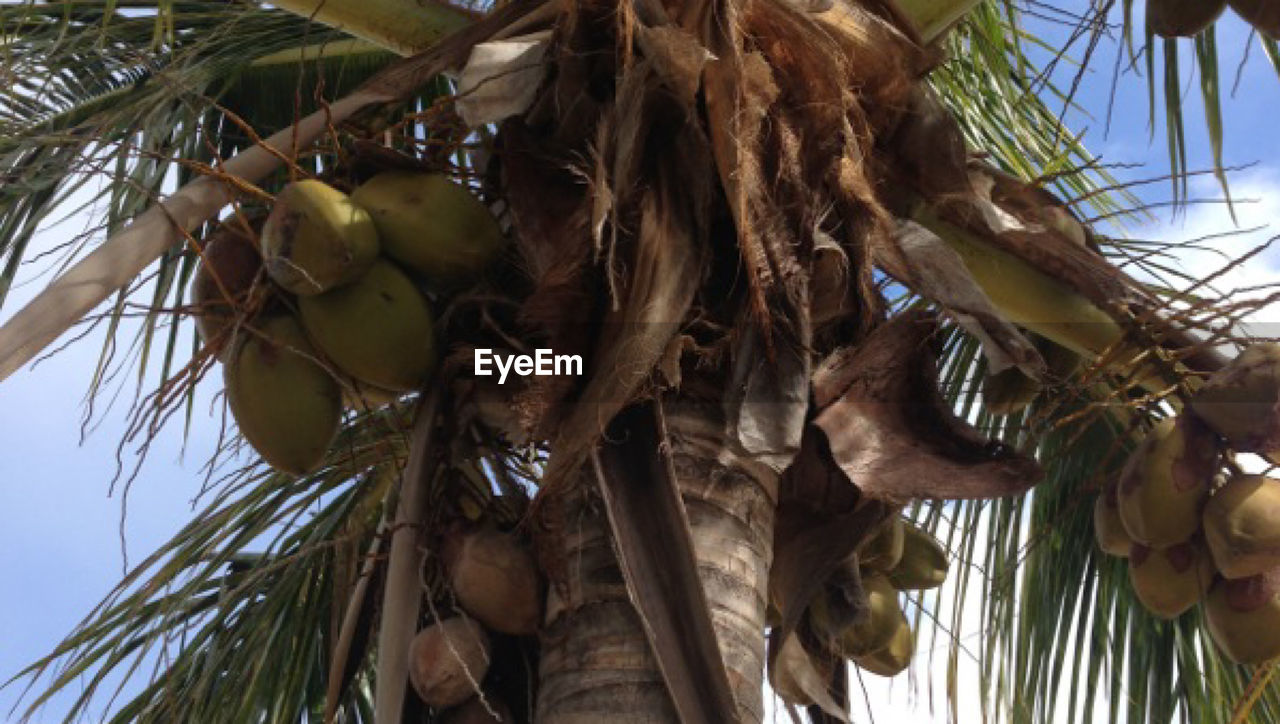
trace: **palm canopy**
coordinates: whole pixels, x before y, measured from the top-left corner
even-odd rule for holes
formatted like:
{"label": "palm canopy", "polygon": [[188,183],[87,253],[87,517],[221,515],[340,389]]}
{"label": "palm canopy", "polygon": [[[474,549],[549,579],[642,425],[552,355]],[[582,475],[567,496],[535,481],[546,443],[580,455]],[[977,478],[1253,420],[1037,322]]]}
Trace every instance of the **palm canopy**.
{"label": "palm canopy", "polygon": [[[159,666],[141,693],[115,708],[117,720],[297,720],[339,711],[349,721],[372,719],[377,667],[372,645],[373,595],[360,569],[392,523],[398,472],[409,453],[409,401],[398,406],[351,413],[320,472],[294,479],[255,463],[220,480],[207,505],[177,537],[138,566],[55,652],[26,673],[40,686],[31,704],[88,677],[69,719],[104,695],[109,673]],[[1178,713],[1205,721],[1229,721],[1233,703],[1248,702],[1262,721],[1280,716],[1280,694],[1271,688],[1250,692],[1252,671],[1225,662],[1204,633],[1198,613],[1162,624],[1140,610],[1122,562],[1102,557],[1088,541],[1097,482],[1122,459],[1138,417],[1162,412],[1162,393],[1147,395],[1111,377],[1102,363],[1019,414],[993,415],[982,408],[981,383],[987,363],[970,331],[947,324],[941,362],[943,390],[964,418],[1014,447],[1033,450],[1048,474],[1033,493],[990,501],[918,502],[910,509],[960,560],[955,585],[917,599],[913,613],[950,662],[976,657],[987,711],[1014,721],[1092,720],[1104,694],[1112,721],[1166,721]],[[221,173],[220,161],[340,99],[394,62],[373,34],[335,30],[287,11],[245,2],[96,3],[69,1],[0,7],[8,83],[0,100],[0,247],[5,259],[0,299],[14,279],[34,233],[83,188],[105,203],[97,231],[111,234],[177,184]],[[1136,203],[1057,121],[1073,100],[1073,86],[1057,87],[1031,59],[1036,44],[1011,3],[978,3],[945,38],[946,60],[928,76],[968,142],[1007,174],[1042,185],[1102,217],[1122,214]],[[287,178],[324,173],[377,152],[342,137],[378,138],[465,177],[484,170],[479,159],[493,151],[489,129],[470,136],[440,100],[454,89],[447,79],[432,79],[381,97],[349,124],[334,124],[316,147],[296,149],[283,173],[239,184],[249,202],[264,201]],[[1181,111],[1186,53],[1198,68],[1209,142],[1221,173],[1220,75],[1212,27],[1186,42],[1153,38],[1127,2],[1093,7],[1075,25],[1086,49],[1118,19],[1124,36],[1122,64],[1145,69],[1153,112],[1165,115],[1175,198],[1185,196],[1187,129]],[[179,409],[213,361],[207,349],[177,350],[198,244],[171,244],[148,272],[151,283],[122,287],[106,317],[114,326],[140,294],[146,316],[134,358],[106,363],[158,375],[157,393],[137,405],[138,426],[158,425]],[[434,515],[478,506],[508,525],[522,519],[527,493],[544,482],[546,447],[517,447],[490,433],[459,442],[469,448],[444,481],[426,491]],[[1188,281],[1170,275],[1159,249],[1096,235],[1104,255],[1144,266],[1165,288],[1149,286],[1153,308],[1222,344],[1236,341],[1208,294],[1178,294]],[[986,625],[979,648],[948,634],[976,606]],[[928,290],[890,285],[902,309],[929,303]],[[468,12],[440,6],[443,25],[470,23]],[[1274,40],[1258,37],[1266,58],[1280,63]],[[953,681],[934,682],[957,700]],[[63,261],[83,253],[79,243]]]}

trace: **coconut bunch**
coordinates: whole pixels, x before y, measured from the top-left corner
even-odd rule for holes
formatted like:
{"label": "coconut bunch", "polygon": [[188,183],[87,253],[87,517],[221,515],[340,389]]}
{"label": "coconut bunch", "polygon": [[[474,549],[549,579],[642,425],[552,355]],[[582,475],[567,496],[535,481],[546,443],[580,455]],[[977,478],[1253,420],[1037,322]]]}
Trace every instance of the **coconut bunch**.
{"label": "coconut bunch", "polygon": [[891,678],[907,668],[914,652],[914,636],[900,601],[902,592],[936,588],[945,581],[949,566],[947,553],[940,543],[923,530],[895,515],[837,568],[820,593],[810,604],[807,614],[808,628],[816,645],[826,658],[845,659],[874,674]]}
{"label": "coconut bunch", "polygon": [[438,600],[432,610],[457,610],[459,615],[434,621],[416,634],[409,651],[410,681],[421,702],[440,715],[441,722],[515,722],[511,707],[519,703],[520,695],[509,690],[513,679],[525,680],[530,653],[524,644],[537,632],[542,620],[543,587],[530,548],[515,534],[497,529],[492,523],[459,522],[447,527],[441,535],[440,549],[447,594]]}
{"label": "coconut bunch", "polygon": [[207,237],[192,290],[200,335],[224,365],[224,382],[229,406],[245,439],[276,469],[301,475],[318,467],[338,429],[344,407],[362,409],[384,405],[426,385],[436,365],[438,353],[429,294],[450,292],[474,282],[503,250],[503,235],[487,207],[466,189],[441,175],[389,170],[375,175],[348,194],[317,179],[291,182],[278,193],[268,215],[246,222],[237,218],[222,225]]}
{"label": "coconut bunch", "polygon": [[1280,585],[1280,480],[1260,475],[1236,474],[1216,485],[1222,450],[1271,454],[1280,447],[1277,406],[1280,402],[1280,346],[1267,344],[1248,348],[1207,382],[1189,402],[1187,413],[1157,423],[1131,455],[1119,479],[1106,487],[1095,503],[1094,524],[1099,547],[1108,554],[1128,557],[1131,584],[1143,605],[1155,615],[1171,620],[1202,602],[1210,633],[1228,657],[1240,663],[1258,664],[1280,655]]}

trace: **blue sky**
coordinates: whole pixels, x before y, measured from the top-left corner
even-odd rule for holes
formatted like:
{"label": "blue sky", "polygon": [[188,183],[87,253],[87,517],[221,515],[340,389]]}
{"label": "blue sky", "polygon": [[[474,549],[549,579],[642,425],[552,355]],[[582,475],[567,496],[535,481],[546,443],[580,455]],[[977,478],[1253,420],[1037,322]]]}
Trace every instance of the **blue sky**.
{"label": "blue sky", "polygon": [[[134,380],[115,381],[124,391],[110,410],[97,409],[93,430],[81,441],[86,387],[103,340],[100,329],[63,352],[0,383],[0,425],[4,447],[0,459],[0,509],[7,512],[0,537],[0,681],[51,648],[118,580],[122,572],[120,491],[109,498],[108,486],[116,472],[117,452]],[[207,378],[196,411],[191,438],[184,447],[180,420],[161,432],[131,488],[123,531],[131,561],[136,562],[179,528],[189,517],[220,422],[220,406],[212,404],[218,376]],[[1280,80],[1255,45],[1237,93],[1226,100],[1227,164],[1258,164],[1232,177],[1243,227],[1273,223],[1271,231],[1221,242],[1227,249],[1244,249],[1273,234],[1280,217],[1280,140],[1275,128],[1280,114]],[[1116,171],[1121,178],[1139,179],[1167,171],[1163,130],[1158,120],[1154,138],[1148,128],[1145,81],[1130,75],[1121,79],[1109,136],[1103,134],[1114,46],[1103,46],[1103,59],[1085,79],[1078,101],[1088,113],[1072,112],[1067,124],[1075,130],[1087,126],[1086,142],[1108,162],[1143,163],[1144,167]],[[1176,218],[1165,208],[1154,223],[1132,230],[1135,235],[1177,241],[1231,228],[1223,206],[1196,206]],[[881,721],[942,722],[942,712],[905,706],[906,677],[887,685],[869,681]],[[1183,74],[1189,97],[1186,112],[1192,169],[1209,168],[1210,161],[1195,77]],[[1243,25],[1231,17],[1218,25],[1224,82],[1228,93],[1247,37]],[[45,280],[36,276],[48,263],[29,266],[0,314],[6,320]],[[1280,279],[1280,256],[1272,252],[1238,275],[1242,283]],[[39,246],[51,246],[80,231],[73,221],[42,233]],[[1215,197],[1220,194],[1211,178],[1194,180],[1192,197]],[[1166,200],[1170,186],[1162,182],[1139,190],[1149,202]],[[14,690],[0,690],[0,720],[14,702]],[[126,445],[120,458],[128,471],[135,464],[134,447]],[[1186,259],[1188,269],[1205,270],[1203,259]],[[1063,34],[1041,23],[1033,26],[1059,39]],[[49,714],[62,711],[66,701],[56,701]],[[1083,8],[1079,0],[1061,5]]]}

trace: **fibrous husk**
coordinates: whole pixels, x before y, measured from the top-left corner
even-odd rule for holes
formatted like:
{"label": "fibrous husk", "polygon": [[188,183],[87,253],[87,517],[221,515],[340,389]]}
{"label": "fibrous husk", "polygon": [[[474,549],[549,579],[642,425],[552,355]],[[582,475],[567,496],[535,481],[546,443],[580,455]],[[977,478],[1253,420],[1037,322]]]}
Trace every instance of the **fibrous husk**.
{"label": "fibrous husk", "polygon": [[474,697],[460,705],[444,711],[439,718],[440,724],[513,724],[515,720],[508,706],[499,699],[487,695],[483,701],[478,697]]}
{"label": "fibrous husk", "polygon": [[1147,29],[1156,34],[1166,38],[1194,36],[1210,25],[1219,17],[1226,7],[1226,0],[1147,0],[1146,13]]}
{"label": "fibrous husk", "polygon": [[191,298],[195,308],[197,328],[204,343],[229,350],[227,335],[242,311],[249,309],[251,292],[263,268],[261,254],[258,248],[255,228],[261,228],[261,219],[246,221],[238,217],[231,217],[204,238],[200,254],[200,262],[191,285]]}
{"label": "fibrous husk", "polygon": [[1241,664],[1261,664],[1280,656],[1280,569],[1274,569],[1264,574],[1236,580],[1219,578],[1210,592],[1204,605],[1206,619],[1212,638],[1229,658]]}
{"label": "fibrous husk", "polygon": [[1225,367],[1211,377],[1190,401],[1191,410],[1225,438],[1233,450],[1267,455],[1280,453],[1280,344],[1268,343],[1250,346]]}
{"label": "fibrous husk", "polygon": [[370,214],[380,236],[383,253],[430,281],[434,286],[449,289],[471,282],[498,258],[507,243],[498,225],[486,206],[467,189],[444,176],[403,171],[388,171],[378,175],[356,188],[351,199]]}
{"label": "fibrous husk", "polygon": [[391,391],[411,391],[423,386],[435,365],[436,355],[432,316],[427,301],[406,274],[385,260],[379,260],[356,282],[321,295],[298,298],[298,308],[302,321],[318,347],[345,373],[368,385]]}
{"label": "fibrous husk", "polygon": [[818,706],[826,713],[844,722],[848,721],[847,714],[831,695],[828,687],[834,672],[834,658],[824,656],[812,657],[805,650],[798,637],[793,634],[784,641],[776,659],[770,669],[770,682],[775,692],[787,703],[796,706]]}
{"label": "fibrous husk", "polygon": [[435,709],[445,709],[460,705],[479,691],[490,664],[490,641],[484,630],[472,620],[462,617],[455,617],[440,621],[418,632],[410,646],[409,675],[413,687],[424,703]]}
{"label": "fibrous husk", "polygon": [[368,213],[355,204],[346,194],[318,180],[308,179],[289,184],[279,193],[263,227],[260,241],[265,265],[273,280],[287,290],[300,296],[315,295],[354,281],[366,272],[377,256],[379,247],[378,234]]}
{"label": "fibrous husk", "polygon": [[1150,547],[1169,547],[1188,540],[1199,529],[1202,509],[1207,498],[1217,464],[1217,444],[1213,434],[1196,420],[1185,415],[1177,418],[1166,418],[1157,423],[1132,454],[1121,475],[1117,490],[1120,515],[1126,530],[1134,541]]}
{"label": "fibrous husk", "polygon": [[338,383],[316,360],[317,354],[297,322],[288,316],[264,320],[254,332],[246,331],[224,367],[224,379],[227,401],[242,435],[266,461],[279,470],[298,475],[311,471],[320,464],[339,426],[341,415],[341,393]]}
{"label": "fibrous husk", "polygon": [[1205,538],[1217,569],[1227,578],[1243,578],[1264,573],[1280,566],[1280,479],[1257,475],[1239,475],[1232,478],[1213,494],[1205,508],[1203,520]]}
{"label": "fibrous husk", "polygon": [[1110,481],[1095,501],[1093,522],[1096,539],[1100,549],[1105,553],[1110,555],[1124,557],[1129,555],[1133,542],[1124,526],[1120,517],[1116,486],[1116,482]]}
{"label": "fibrous husk", "polygon": [[1228,3],[1233,10],[1260,32],[1272,39],[1280,39],[1280,6],[1273,0],[1228,0]]}
{"label": "fibrous husk", "polygon": [[909,665],[913,656],[915,643],[914,635],[904,614],[900,616],[886,646],[876,651],[858,656],[851,659],[862,669],[879,676],[893,677],[905,670]]}
{"label": "fibrous husk", "polygon": [[950,112],[925,82],[917,82],[912,89],[905,115],[888,141],[886,150],[892,155],[892,170],[903,177],[904,182],[928,199],[946,194],[965,194],[971,189],[967,164],[967,152],[962,130]]}
{"label": "fibrous husk", "polygon": [[899,562],[888,574],[888,578],[897,590],[923,590],[938,587],[944,582],[949,569],[949,562],[947,553],[940,543],[925,531],[908,523],[904,529],[904,540],[903,553]]}
{"label": "fibrous husk", "polygon": [[834,651],[844,657],[852,657],[878,650],[887,645],[898,627],[898,622],[903,616],[898,600],[899,593],[884,574],[870,573],[862,578],[867,597],[867,615],[865,619],[846,627],[836,639],[831,642]]}
{"label": "fibrous husk", "polygon": [[1153,614],[1164,619],[1176,618],[1196,604],[1208,589],[1214,579],[1214,568],[1208,552],[1197,542],[1187,542],[1163,549],[1157,549],[1134,543],[1129,556],[1129,573],[1131,585],[1144,607]]}
{"label": "fibrous husk", "polygon": [[859,565],[874,571],[886,572],[893,569],[902,558],[904,547],[904,534],[905,524],[901,516],[894,516],[882,524],[879,529],[858,551],[857,557]]}
{"label": "fibrous husk", "polygon": [[474,531],[453,533],[446,540],[443,553],[452,590],[463,610],[490,629],[513,635],[533,635],[540,625],[543,595],[536,566],[531,553],[510,534],[488,527],[482,527]]}

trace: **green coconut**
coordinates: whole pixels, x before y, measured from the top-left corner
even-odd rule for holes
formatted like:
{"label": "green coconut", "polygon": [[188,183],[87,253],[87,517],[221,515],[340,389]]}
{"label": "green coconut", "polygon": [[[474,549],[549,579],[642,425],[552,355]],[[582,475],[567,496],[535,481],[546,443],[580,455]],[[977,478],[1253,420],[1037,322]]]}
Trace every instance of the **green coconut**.
{"label": "green coconut", "polygon": [[889,571],[897,565],[903,554],[905,524],[902,518],[896,515],[881,525],[875,534],[870,537],[857,552],[858,562],[863,568],[875,571]]}
{"label": "green coconut", "polygon": [[472,531],[454,533],[447,538],[443,547],[443,555],[452,591],[463,610],[490,629],[511,635],[531,635],[537,632],[541,619],[543,596],[536,566],[531,553],[510,534],[486,526]]}
{"label": "green coconut", "polygon": [[1206,620],[1212,638],[1228,657],[1237,663],[1254,665],[1265,663],[1280,656],[1280,570],[1273,569],[1267,573],[1242,579],[1219,579],[1209,593],[1204,606]]}
{"label": "green coconut", "polygon": [[300,475],[309,472],[319,465],[338,429],[342,412],[340,387],[330,374],[315,361],[316,353],[298,324],[292,317],[273,317],[261,322],[257,330],[244,332],[224,367],[224,380],[228,405],[243,436],[266,461],[280,471]]}
{"label": "green coconut", "polygon": [[855,664],[868,672],[885,677],[893,677],[905,670],[910,664],[914,651],[914,636],[905,615],[901,615],[886,645],[878,650],[851,658]]}
{"label": "green coconut", "polygon": [[384,253],[441,288],[452,288],[472,281],[499,257],[505,246],[505,240],[497,223],[485,205],[468,190],[441,175],[396,171],[380,173],[357,188],[352,195],[352,200],[370,213],[381,239]]}
{"label": "green coconut", "polygon": [[1128,556],[1133,543],[1120,518],[1116,488],[1116,484],[1112,482],[1105,486],[1104,490],[1096,499],[1094,509],[1094,526],[1095,536],[1100,549],[1106,554],[1123,557]]}
{"label": "green coconut", "polygon": [[342,385],[342,399],[344,407],[355,410],[373,410],[398,401],[405,394],[402,392],[387,390],[353,381]]}
{"label": "green coconut", "polygon": [[460,616],[440,621],[420,631],[411,643],[409,657],[409,677],[414,689],[423,702],[437,710],[459,706],[475,695],[488,670],[490,662],[490,641],[483,629],[472,620]]}
{"label": "green coconut", "polygon": [[1191,409],[1212,428],[1224,437],[1233,450],[1267,455],[1280,454],[1280,344],[1269,343],[1252,346],[1244,350],[1237,358],[1211,377],[1190,402]]}
{"label": "green coconut", "polygon": [[1147,0],[1146,11],[1146,20],[1148,29],[1155,34],[1166,38],[1194,36],[1212,24],[1222,13],[1226,6],[1226,0]]}
{"label": "green coconut", "polygon": [[1280,4],[1273,0],[1228,0],[1228,3],[1233,10],[1260,32],[1272,39],[1280,39]]}
{"label": "green coconut", "polygon": [[904,541],[902,557],[896,566],[888,573],[888,579],[897,590],[921,590],[935,588],[944,582],[949,569],[949,561],[945,548],[929,534],[916,526],[908,524],[904,528]]}
{"label": "green coconut", "polygon": [[1212,582],[1215,573],[1210,555],[1198,543],[1188,542],[1165,549],[1155,549],[1135,543],[1129,554],[1129,569],[1130,583],[1143,606],[1154,615],[1166,619],[1176,618],[1200,601]]}
{"label": "green coconut", "polygon": [[830,576],[824,581],[821,589],[809,604],[808,619],[814,635],[823,642],[833,642],[841,637],[849,627],[867,620],[869,616],[867,594],[857,556],[851,555],[839,563]]}
{"label": "green coconut", "polygon": [[1077,353],[1037,335],[1028,334],[1045,363],[1044,384],[1031,378],[1019,368],[1011,367],[984,379],[983,390],[983,405],[993,414],[1008,415],[1020,412],[1030,405],[1048,385],[1061,384],[1070,378],[1080,366],[1081,358]]}
{"label": "green coconut", "polygon": [[435,365],[436,351],[431,313],[426,299],[403,272],[387,261],[380,260],[358,281],[321,295],[298,298],[298,308],[302,321],[316,344],[343,372],[368,385],[390,391],[412,391],[423,386]]}
{"label": "green coconut", "polygon": [[261,218],[246,225],[240,218],[233,218],[222,223],[202,240],[199,264],[191,284],[191,300],[194,305],[198,332],[206,344],[222,349],[228,349],[229,333],[238,317],[249,309],[251,294],[263,268],[261,254],[258,249],[255,228],[261,228]]}
{"label": "green coconut", "polygon": [[899,593],[884,574],[867,573],[862,580],[867,599],[867,616],[845,628],[832,643],[833,650],[843,657],[851,657],[877,650],[887,645],[897,626],[897,621],[902,615],[898,600]]}
{"label": "green coconut", "polygon": [[1211,497],[1205,508],[1203,519],[1204,536],[1217,568],[1226,578],[1243,578],[1260,574],[1280,567],[1280,479],[1257,475],[1240,475],[1232,478]]}
{"label": "green coconut", "polygon": [[279,193],[263,227],[260,243],[267,272],[280,286],[299,296],[316,295],[355,281],[369,269],[378,255],[379,247],[378,233],[369,214],[342,192],[318,180],[309,179],[288,184]]}
{"label": "green coconut", "polygon": [[1166,548],[1188,540],[1200,527],[1202,508],[1207,499],[1218,459],[1216,439],[1210,431],[1189,416],[1162,419],[1143,440],[1127,462],[1117,487],[1120,517],[1129,536],[1136,542],[1151,547]]}

